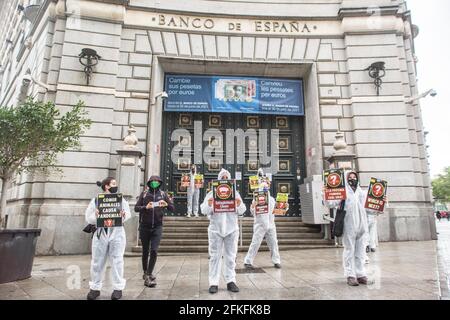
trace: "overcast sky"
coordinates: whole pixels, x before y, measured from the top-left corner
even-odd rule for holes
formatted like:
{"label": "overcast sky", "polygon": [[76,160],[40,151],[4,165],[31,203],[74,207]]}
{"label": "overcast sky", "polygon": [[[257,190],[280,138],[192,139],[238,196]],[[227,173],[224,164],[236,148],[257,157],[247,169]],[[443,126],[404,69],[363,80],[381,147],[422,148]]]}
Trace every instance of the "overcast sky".
{"label": "overcast sky", "polygon": [[418,25],[420,32],[415,41],[416,54],[419,61],[417,65],[418,70],[419,90],[421,93],[433,87],[439,93],[435,98],[429,97],[421,100],[421,105],[425,130],[430,132],[427,138],[427,143],[430,147],[428,150],[430,155],[431,173],[432,177],[442,172],[445,167],[450,166],[450,48],[450,0],[432,0],[428,1],[420,0],[407,0],[408,7],[411,11],[413,24]]}

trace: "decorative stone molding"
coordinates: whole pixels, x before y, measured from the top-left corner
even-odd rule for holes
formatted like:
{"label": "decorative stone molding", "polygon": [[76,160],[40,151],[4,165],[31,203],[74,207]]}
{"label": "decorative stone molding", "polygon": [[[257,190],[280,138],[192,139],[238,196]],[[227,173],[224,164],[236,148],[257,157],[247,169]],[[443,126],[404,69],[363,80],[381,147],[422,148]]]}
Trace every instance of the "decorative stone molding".
{"label": "decorative stone molding", "polygon": [[347,7],[349,8],[344,7],[340,9],[338,14],[339,20],[347,17],[361,17],[377,15],[381,16],[385,16],[398,15],[399,11],[399,6],[389,6],[379,7],[371,6],[369,7],[361,7],[355,8]]}
{"label": "decorative stone molding", "polygon": [[139,151],[137,147],[138,141],[138,139],[135,134],[136,132],[136,128],[135,130],[134,126],[130,126],[128,130],[128,134],[124,139],[124,143],[123,150],[126,150]]}
{"label": "decorative stone molding", "polygon": [[394,32],[398,34],[403,34],[405,31],[405,25],[403,20],[401,17],[391,16],[369,16],[365,17],[347,17],[342,20],[342,29],[345,34],[358,34],[365,33],[363,34],[372,33],[383,33]]}
{"label": "decorative stone molding", "polygon": [[109,2],[96,2],[84,0],[66,0],[66,8],[65,12],[67,16],[77,16],[82,17],[93,18],[110,21],[117,22],[123,22],[124,20],[126,8],[121,4],[113,4]]}

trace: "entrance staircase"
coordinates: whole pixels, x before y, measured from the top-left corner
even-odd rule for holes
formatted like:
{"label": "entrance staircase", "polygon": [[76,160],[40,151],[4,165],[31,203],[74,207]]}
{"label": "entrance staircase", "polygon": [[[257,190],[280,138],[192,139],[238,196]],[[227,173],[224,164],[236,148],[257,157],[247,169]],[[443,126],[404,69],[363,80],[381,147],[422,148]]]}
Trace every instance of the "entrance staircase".
{"label": "entrance staircase", "polygon": [[[205,217],[194,218],[178,217],[164,217],[163,235],[158,253],[168,254],[208,254],[208,230],[209,220]],[[320,226],[305,225],[300,218],[290,217],[281,218],[277,216],[276,221],[279,251],[290,250],[316,249],[325,248],[329,248],[335,243],[324,239],[324,235],[321,230]],[[238,246],[240,252],[246,252],[250,245],[253,233],[253,218],[242,218],[242,244]],[[132,252],[126,255],[139,255],[142,250],[140,246],[132,247]],[[259,251],[269,251],[265,240],[264,239]]]}

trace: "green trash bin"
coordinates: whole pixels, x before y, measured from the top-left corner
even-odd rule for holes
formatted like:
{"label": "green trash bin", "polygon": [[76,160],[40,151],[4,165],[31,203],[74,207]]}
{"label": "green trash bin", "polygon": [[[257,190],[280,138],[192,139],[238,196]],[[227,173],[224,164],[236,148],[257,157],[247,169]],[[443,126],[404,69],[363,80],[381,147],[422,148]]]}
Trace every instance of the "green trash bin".
{"label": "green trash bin", "polygon": [[10,282],[26,279],[31,277],[31,274],[35,253],[37,238],[41,233],[41,229],[4,229],[0,231],[0,284]]}

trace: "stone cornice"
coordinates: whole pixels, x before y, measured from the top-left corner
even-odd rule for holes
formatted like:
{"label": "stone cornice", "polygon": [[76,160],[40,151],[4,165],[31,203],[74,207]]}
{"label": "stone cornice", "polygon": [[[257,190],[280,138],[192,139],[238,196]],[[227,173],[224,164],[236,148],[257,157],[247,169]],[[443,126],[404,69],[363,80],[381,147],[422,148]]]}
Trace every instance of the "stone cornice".
{"label": "stone cornice", "polygon": [[[383,7],[369,7],[347,8],[342,8],[339,10],[338,17],[340,19],[347,17],[363,17],[377,15],[383,16],[392,15],[398,15],[400,10],[399,6],[385,6]],[[376,12],[374,12],[376,8]]]}

